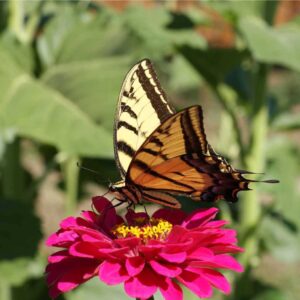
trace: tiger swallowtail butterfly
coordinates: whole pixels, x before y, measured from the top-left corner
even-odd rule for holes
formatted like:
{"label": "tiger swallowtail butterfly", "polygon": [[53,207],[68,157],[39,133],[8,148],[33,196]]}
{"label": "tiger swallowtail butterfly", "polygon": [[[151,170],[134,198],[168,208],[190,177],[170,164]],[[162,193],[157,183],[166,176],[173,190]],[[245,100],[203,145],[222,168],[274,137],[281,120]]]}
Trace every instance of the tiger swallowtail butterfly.
{"label": "tiger swallowtail butterfly", "polygon": [[215,201],[222,198],[232,202],[237,201],[237,192],[244,190],[248,190],[249,180],[243,177],[242,174],[251,172],[236,170],[220,155],[216,153],[207,141],[204,129],[202,108],[198,105],[192,106],[176,113],[174,109],[168,102],[165,94],[160,85],[150,60],[144,59],[132,67],[126,76],[121,89],[115,118],[114,135],[114,146],[116,162],[121,174],[122,180],[110,186],[110,190],[119,201],[134,204],[140,203],[144,200],[175,208],[180,208],[180,204],[174,196],[179,195],[187,196],[196,201]]}

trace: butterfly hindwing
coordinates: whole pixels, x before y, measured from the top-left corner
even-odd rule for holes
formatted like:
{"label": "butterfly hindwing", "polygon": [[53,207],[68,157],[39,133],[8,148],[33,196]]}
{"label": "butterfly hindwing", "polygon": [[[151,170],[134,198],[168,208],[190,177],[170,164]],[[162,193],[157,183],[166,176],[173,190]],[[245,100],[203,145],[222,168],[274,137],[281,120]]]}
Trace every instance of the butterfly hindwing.
{"label": "butterfly hindwing", "polygon": [[151,63],[148,59],[145,59],[135,65],[128,73],[123,83],[119,97],[118,105],[115,118],[114,138],[115,150],[115,157],[122,177],[125,178],[128,167],[132,159],[136,152],[150,134],[165,120],[176,112],[168,103],[164,92],[161,87]]}
{"label": "butterfly hindwing", "polygon": [[144,143],[137,152],[132,161],[128,170],[127,180],[138,186],[143,190],[148,191],[159,191],[185,195],[189,196],[195,200],[213,201],[223,197],[234,202],[238,190],[247,189],[247,180],[243,178],[239,172],[234,170],[225,160],[224,158],[216,154],[207,142],[204,130],[202,110],[200,106],[193,106],[182,111],[172,116],[159,126]]}

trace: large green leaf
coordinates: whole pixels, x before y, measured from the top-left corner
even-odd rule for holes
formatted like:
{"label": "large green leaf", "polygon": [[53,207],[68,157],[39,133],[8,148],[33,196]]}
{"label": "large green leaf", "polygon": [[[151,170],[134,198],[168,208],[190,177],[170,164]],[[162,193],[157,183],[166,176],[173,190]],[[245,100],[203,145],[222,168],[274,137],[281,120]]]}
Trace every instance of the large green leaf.
{"label": "large green leaf", "polygon": [[[32,48],[29,45],[20,43],[11,33],[12,32],[5,31],[7,32],[4,32],[1,38],[0,44],[1,44],[2,51],[6,51],[7,53],[18,67],[28,73],[32,73],[34,66],[34,57]],[[2,62],[1,66],[2,68],[9,67],[8,65],[7,67],[7,63],[5,60],[1,60]]]}
{"label": "large green leaf", "polygon": [[300,236],[299,232],[290,228],[281,220],[280,216],[276,217],[272,216],[266,216],[263,221],[259,228],[259,234],[263,241],[265,248],[277,259],[281,261],[290,262],[294,262],[299,261],[300,257]]}
{"label": "large green leaf", "polygon": [[48,19],[44,26],[44,30],[40,34],[37,39],[37,49],[42,65],[48,66],[55,63],[61,49],[62,44],[67,36],[80,20],[79,15],[72,6],[63,4],[61,4],[53,8],[59,9],[60,13],[56,13],[49,21]]}
{"label": "large green leaf", "polygon": [[[162,57],[172,54],[176,51],[176,47],[184,45],[188,45],[193,47],[202,49],[206,47],[206,43],[203,37],[196,33],[193,28],[188,29],[174,30],[167,27],[172,21],[172,16],[170,12],[162,7],[158,7],[145,10],[142,6],[135,5],[129,7],[124,13],[122,17],[125,25],[131,33],[129,39],[134,46],[132,51],[139,54],[137,56],[149,56],[153,59],[158,60]],[[140,47],[136,47],[137,44]]]}
{"label": "large green leaf", "polygon": [[274,64],[278,64],[295,70],[300,71],[300,27],[296,24],[291,24],[275,28],[270,27],[262,20],[256,17],[248,17],[240,19],[239,28],[245,39],[254,57],[259,61],[263,63]]}
{"label": "large green leaf", "polygon": [[76,104],[79,108],[90,116],[95,121],[112,131],[114,114],[118,97],[122,82],[130,66],[130,59],[127,57],[114,57],[112,58],[104,58],[89,62],[79,62],[56,66],[49,69],[42,78],[43,82],[55,89]]}
{"label": "large green leaf", "polygon": [[127,34],[120,19],[116,17],[112,19],[108,14],[103,13],[98,15],[95,19],[89,22],[79,24],[75,27],[72,30],[66,37],[61,46],[61,48],[57,58],[57,63],[64,63],[74,61],[91,60],[114,54],[128,52],[124,44],[126,44]]}
{"label": "large green leaf", "polygon": [[44,64],[48,66],[54,64],[64,64],[69,62],[95,60],[109,54],[124,53],[127,49],[124,45],[126,42],[127,36],[120,18],[115,17],[104,9],[94,14],[85,11],[77,10],[68,6],[62,5],[62,9],[63,13],[58,13],[45,27],[43,34],[38,38],[37,43],[39,53]]}
{"label": "large green leaf", "polygon": [[299,212],[300,211],[299,190],[297,189],[300,171],[299,149],[286,138],[278,138],[270,141],[267,150],[267,157],[269,161],[268,176],[280,180],[280,183],[275,186],[273,185],[263,186],[259,187],[266,190],[273,195],[274,199],[273,209],[274,209],[286,218],[300,227]]}
{"label": "large green leaf", "polygon": [[[0,99],[0,105],[3,100],[4,99],[6,94],[9,90],[12,83],[16,80],[18,76],[23,76],[24,72],[20,66],[18,65],[16,61],[11,55],[1,41],[0,46],[0,62],[1,60],[0,69],[0,88],[1,92]],[[0,125],[1,127],[1,122]]]}
{"label": "large green leaf", "polygon": [[83,112],[68,99],[56,91],[24,75],[12,84],[10,91],[2,103],[0,113],[0,124],[5,128],[13,128],[18,134],[33,138],[39,141],[53,145],[61,150],[71,154],[96,157],[108,157],[112,156],[112,138],[111,134],[104,130],[103,127],[98,126]]}
{"label": "large green leaf", "polygon": [[217,85],[218,83],[223,82],[232,69],[240,65],[246,54],[245,52],[234,49],[210,49],[206,50],[197,49],[193,47],[184,46],[180,48],[180,51],[196,70],[202,76],[212,85]]}

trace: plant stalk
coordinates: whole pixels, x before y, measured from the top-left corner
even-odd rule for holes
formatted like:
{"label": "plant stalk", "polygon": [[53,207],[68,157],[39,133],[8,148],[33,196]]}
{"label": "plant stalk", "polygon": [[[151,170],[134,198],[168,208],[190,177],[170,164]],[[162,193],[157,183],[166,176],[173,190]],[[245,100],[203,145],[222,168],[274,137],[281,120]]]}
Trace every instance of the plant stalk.
{"label": "plant stalk", "polygon": [[239,157],[242,164],[245,164],[244,157],[245,159],[245,151],[241,133],[239,127],[236,110],[237,102],[237,96],[235,92],[229,87],[224,84],[219,84],[218,86],[214,87],[213,88],[213,92],[214,91],[220,103],[223,107],[225,112],[226,112],[232,123],[232,130],[234,135],[234,139],[236,142],[240,150]]}
{"label": "plant stalk", "polygon": [[0,299],[7,300],[12,300],[12,295],[11,286],[4,280],[2,279],[4,278],[0,278]]}
{"label": "plant stalk", "polygon": [[79,160],[77,156],[69,156],[63,163],[63,168],[66,185],[66,200],[65,211],[67,215],[69,215],[73,214],[76,208],[77,204],[78,187],[79,171],[77,164]]}
{"label": "plant stalk", "polygon": [[[268,71],[266,66],[259,63],[257,72],[255,75],[256,82],[255,83],[255,97],[253,103],[253,109],[250,127],[251,129],[251,135],[249,147],[247,155],[245,159],[245,165],[246,169],[255,172],[261,172],[264,170],[265,162],[265,156],[264,152],[266,136],[267,136],[268,122],[268,109],[266,99],[267,75]],[[258,248],[256,233],[256,228],[261,216],[262,211],[257,192],[257,190],[254,190],[245,194],[240,204],[240,220],[242,241],[242,245],[245,249],[245,251],[241,256],[242,263],[247,267],[250,263],[250,259],[256,256]]]}

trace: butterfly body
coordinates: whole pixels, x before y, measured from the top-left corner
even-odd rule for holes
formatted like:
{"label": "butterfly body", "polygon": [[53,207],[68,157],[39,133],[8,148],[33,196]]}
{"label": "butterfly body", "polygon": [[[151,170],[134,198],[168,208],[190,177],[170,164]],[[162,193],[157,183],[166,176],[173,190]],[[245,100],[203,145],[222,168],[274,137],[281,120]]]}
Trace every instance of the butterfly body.
{"label": "butterfly body", "polygon": [[180,205],[174,196],[183,195],[197,201],[214,201],[224,198],[229,201],[236,201],[238,191],[247,190],[249,181],[243,177],[241,172],[235,169],[220,155],[216,153],[207,141],[203,124],[203,115],[201,106],[197,105],[190,107],[176,113],[175,109],[167,102],[165,94],[160,85],[150,60],[146,59],[134,65],[125,78],[120,94],[115,119],[114,137],[116,162],[121,174],[122,180],[111,186],[110,190],[119,201],[137,204],[143,201],[153,202],[178,209]]}

